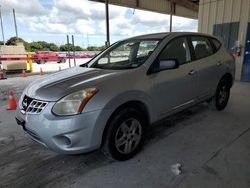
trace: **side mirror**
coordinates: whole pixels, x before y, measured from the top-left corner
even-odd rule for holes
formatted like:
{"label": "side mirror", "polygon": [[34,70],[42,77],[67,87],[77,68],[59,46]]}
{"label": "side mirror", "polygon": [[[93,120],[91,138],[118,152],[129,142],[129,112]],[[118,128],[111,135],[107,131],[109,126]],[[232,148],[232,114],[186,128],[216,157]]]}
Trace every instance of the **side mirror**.
{"label": "side mirror", "polygon": [[159,63],[159,71],[171,69],[175,69],[179,67],[179,64],[177,59],[166,59],[164,60],[160,60]]}
{"label": "side mirror", "polygon": [[179,67],[179,63],[177,59],[171,58],[172,59],[157,60],[153,63],[147,73],[147,75],[148,75],[160,72],[161,71],[171,69],[177,69]]}

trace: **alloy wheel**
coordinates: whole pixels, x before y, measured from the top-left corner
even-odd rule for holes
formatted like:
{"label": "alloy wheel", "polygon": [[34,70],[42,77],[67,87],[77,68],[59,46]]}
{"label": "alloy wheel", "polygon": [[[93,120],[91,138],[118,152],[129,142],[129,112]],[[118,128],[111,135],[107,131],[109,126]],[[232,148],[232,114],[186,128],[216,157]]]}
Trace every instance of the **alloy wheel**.
{"label": "alloy wheel", "polygon": [[130,118],[121,123],[120,127],[117,130],[115,137],[115,144],[116,148],[119,152],[124,154],[128,154],[134,151],[140,142],[142,135],[142,127],[140,123],[137,119],[133,118]]}

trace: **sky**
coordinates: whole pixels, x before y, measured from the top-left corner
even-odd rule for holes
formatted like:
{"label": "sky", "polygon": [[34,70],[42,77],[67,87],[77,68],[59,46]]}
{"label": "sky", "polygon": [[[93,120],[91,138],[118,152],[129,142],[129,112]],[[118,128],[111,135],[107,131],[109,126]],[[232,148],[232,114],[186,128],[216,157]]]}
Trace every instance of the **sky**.
{"label": "sky", "polygon": [[[87,0],[0,0],[0,3],[2,12],[5,40],[15,35],[14,22],[13,20],[12,9],[15,8],[19,36],[28,42],[35,41],[41,41],[52,42],[58,45],[64,44],[67,42],[66,35],[74,35],[75,39],[75,44],[84,47],[95,45],[105,45],[106,24],[105,26],[105,6],[103,3],[91,2]],[[169,31],[169,15],[156,13],[134,9],[111,5],[110,6],[110,27],[111,43],[133,36],[150,33],[161,32],[165,32]],[[173,17],[173,31],[192,31],[196,32],[198,27],[198,22],[199,21],[180,17]],[[0,38],[2,41],[2,34]]]}

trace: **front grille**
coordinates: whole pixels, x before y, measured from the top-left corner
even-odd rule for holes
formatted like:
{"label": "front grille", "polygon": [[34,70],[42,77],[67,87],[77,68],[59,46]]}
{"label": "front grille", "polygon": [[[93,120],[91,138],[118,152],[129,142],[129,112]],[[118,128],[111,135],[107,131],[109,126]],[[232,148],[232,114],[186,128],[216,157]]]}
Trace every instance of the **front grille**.
{"label": "front grille", "polygon": [[21,104],[22,110],[26,111],[32,100],[33,99],[25,95],[23,99]]}
{"label": "front grille", "polygon": [[24,113],[33,114],[37,114],[41,113],[43,109],[47,106],[48,102],[36,100],[37,99],[33,99],[27,96],[24,96],[24,97],[21,104],[21,111],[24,115]]}
{"label": "front grille", "polygon": [[38,114],[45,108],[48,103],[43,101],[39,101],[34,99],[29,105],[26,111],[26,113],[33,114]]}

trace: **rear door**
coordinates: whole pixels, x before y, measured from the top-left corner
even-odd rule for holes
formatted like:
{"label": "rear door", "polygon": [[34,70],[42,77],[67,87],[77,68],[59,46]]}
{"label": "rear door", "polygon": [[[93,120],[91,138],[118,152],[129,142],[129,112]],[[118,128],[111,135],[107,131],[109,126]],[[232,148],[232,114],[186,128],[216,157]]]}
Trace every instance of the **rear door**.
{"label": "rear door", "polygon": [[201,98],[205,98],[209,96],[213,95],[214,92],[223,71],[223,55],[221,58],[219,53],[215,53],[215,49],[216,50],[213,46],[211,42],[212,40],[207,37],[203,36],[192,36],[190,37],[191,41],[192,51],[193,51],[195,60],[193,63],[195,65],[196,69],[198,72],[198,97]]}

